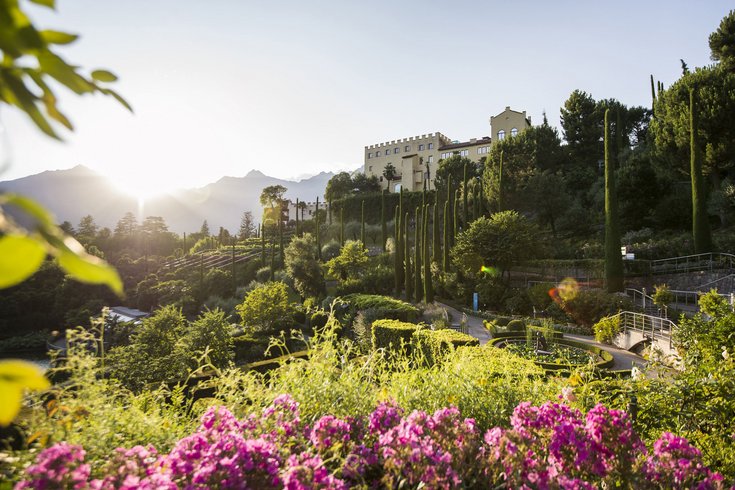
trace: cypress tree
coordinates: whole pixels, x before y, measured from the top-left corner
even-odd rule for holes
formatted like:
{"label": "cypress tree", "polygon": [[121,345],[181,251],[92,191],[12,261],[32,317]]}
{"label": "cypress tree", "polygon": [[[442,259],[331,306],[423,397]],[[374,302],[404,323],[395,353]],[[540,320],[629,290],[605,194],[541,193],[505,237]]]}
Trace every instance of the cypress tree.
{"label": "cypress tree", "polygon": [[408,238],[408,231],[409,213],[407,212],[404,219],[403,226],[403,237],[402,239],[404,247],[404,252],[405,272],[404,277],[405,283],[406,301],[411,301],[413,291],[412,290],[413,286],[411,262],[410,255],[410,244]]}
{"label": "cypress tree", "polygon": [[500,153],[499,165],[498,188],[498,212],[503,211],[503,150],[501,150]]}
{"label": "cypress tree", "polygon": [[450,258],[449,253],[451,245],[449,239],[449,202],[448,200],[444,202],[443,225],[443,251],[442,272],[449,272],[450,264]]}
{"label": "cypress tree", "polygon": [[651,93],[652,97],[652,116],[655,116],[655,111],[656,93],[654,83],[654,78],[652,74],[650,76]]}
{"label": "cypress tree", "polygon": [[365,202],[363,199],[361,202],[361,232],[360,239],[364,247],[366,246],[365,237]]}
{"label": "cypress tree", "polygon": [[270,281],[273,281],[275,276],[275,244],[273,241],[271,244],[270,265]]}
{"label": "cypress tree", "polygon": [[394,216],[394,230],[395,234],[394,247],[394,260],[395,290],[396,296],[400,296],[402,288],[402,267],[399,236],[400,234],[400,223],[399,206],[396,206]]}
{"label": "cypress tree", "polygon": [[424,275],[423,279],[424,291],[424,300],[427,304],[433,302],[433,289],[431,273],[431,266],[429,252],[429,246],[428,219],[429,211],[427,206],[424,212],[424,224],[423,228],[424,232],[423,244],[424,242],[423,253],[423,263]]}
{"label": "cypress tree", "polygon": [[617,209],[614,163],[610,157],[610,142],[609,109],[606,109],[604,119],[604,151],[605,173],[605,272],[606,284],[608,292],[617,292],[623,290],[623,268],[621,252],[620,237]]}
{"label": "cypress tree", "polygon": [[279,219],[279,250],[280,264],[283,265],[284,263],[284,249],[283,228],[283,224],[282,220]]}
{"label": "cypress tree", "polygon": [[345,231],[344,222],[343,208],[341,207],[340,207],[340,246],[344,246],[344,229]]}
{"label": "cypress tree", "polygon": [[692,204],[693,236],[694,246],[696,254],[710,252],[713,250],[711,234],[706,208],[706,197],[704,191],[704,183],[702,175],[702,164],[701,153],[697,139],[698,125],[698,116],[695,104],[695,90],[690,88],[690,165]]}
{"label": "cypress tree", "polygon": [[331,198],[328,202],[328,216],[329,224],[331,227],[333,219],[332,216],[332,201]]}
{"label": "cypress tree", "polygon": [[414,247],[413,273],[415,285],[414,286],[414,292],[415,302],[420,302],[423,294],[423,287],[421,279],[422,262],[421,257],[421,239],[422,235],[421,230],[421,217],[420,208],[416,207],[415,220]]}
{"label": "cypress tree", "polygon": [[468,182],[467,167],[467,163],[465,163],[463,169],[463,187],[462,192],[463,202],[462,225],[461,227],[463,230],[467,228],[468,224]]}
{"label": "cypress tree", "polygon": [[[450,212],[448,216],[449,222],[449,231],[453,230],[452,213],[453,194],[452,191],[452,179],[450,174],[447,180],[447,194],[446,199],[449,203],[449,210]],[[449,241],[444,241],[446,247],[448,243],[451,246],[452,241],[451,232],[445,238],[449,239]]]}
{"label": "cypress tree", "polygon": [[184,231],[183,236],[183,246],[182,251],[183,249],[183,254],[181,255],[185,256],[188,255],[188,251],[186,245],[186,234]]}
{"label": "cypress tree", "polygon": [[439,218],[438,205],[436,202],[433,207],[432,233],[433,241],[433,245],[432,249],[433,259],[436,263],[441,263],[440,250],[439,223],[438,225]]}
{"label": "cypress tree", "polygon": [[318,195],[316,199],[315,222],[315,237],[317,250],[317,254],[316,256],[318,260],[321,260],[321,249],[320,238],[320,234],[319,212],[318,214],[319,208],[319,199]]}
{"label": "cypress tree", "polygon": [[296,202],[296,209],[295,228],[295,232],[297,237],[300,236],[299,227],[299,200],[297,197]]}
{"label": "cypress tree", "polygon": [[382,245],[382,249],[384,253],[386,252],[387,234],[387,228],[385,212],[385,189],[381,193],[381,223]]}
{"label": "cypress tree", "polygon": [[482,182],[480,182],[479,185],[479,195],[478,204],[479,210],[478,217],[481,217],[485,215],[485,211],[484,190],[484,186]]}
{"label": "cypress tree", "polygon": [[261,267],[265,267],[266,263],[265,236],[265,227],[264,223],[261,223]]}
{"label": "cypress tree", "polygon": [[451,241],[453,245],[456,243],[456,237],[458,233],[459,211],[459,196],[455,194],[454,204],[453,209],[453,227]]}

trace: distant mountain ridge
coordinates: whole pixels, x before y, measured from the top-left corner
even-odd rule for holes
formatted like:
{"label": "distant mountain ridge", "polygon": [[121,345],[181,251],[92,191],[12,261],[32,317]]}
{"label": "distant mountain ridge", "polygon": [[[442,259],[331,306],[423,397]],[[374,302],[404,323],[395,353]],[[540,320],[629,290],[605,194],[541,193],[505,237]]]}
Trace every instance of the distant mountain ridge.
{"label": "distant mountain ridge", "polygon": [[282,185],[287,188],[285,198],[312,201],[318,196],[322,200],[327,183],[334,173],[322,172],[310,178],[294,181],[270,177],[257,170],[252,170],[243,177],[225,177],[199,188],[178,190],[169,194],[146,200],[143,209],[138,209],[138,201],[120,190],[107,178],[82,165],[70,169],[49,171],[13,180],[0,182],[0,191],[18,193],[35,199],[52,212],[58,223],[69,221],[75,227],[83,216],[92,215],[97,225],[113,229],[118,221],[127,212],[133,212],[141,222],[146,216],[162,216],[171,231],[178,233],[198,231],[205,219],[214,234],[222,226],[234,234],[238,231],[243,212],[250,210],[258,221],[262,210],[259,199],[262,188],[272,185]]}

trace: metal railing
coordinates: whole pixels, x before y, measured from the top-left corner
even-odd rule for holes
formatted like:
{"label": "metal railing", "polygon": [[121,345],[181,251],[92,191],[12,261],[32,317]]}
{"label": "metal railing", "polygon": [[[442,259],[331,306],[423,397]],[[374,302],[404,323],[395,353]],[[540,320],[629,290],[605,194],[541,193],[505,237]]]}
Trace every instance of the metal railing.
{"label": "metal railing", "polygon": [[646,293],[645,288],[641,290],[633,288],[626,288],[625,291],[626,295],[632,298],[634,305],[639,306],[647,313],[657,312],[659,317],[668,318],[668,308],[665,304],[662,309],[656,305],[652,297]]}
{"label": "metal railing", "polygon": [[621,329],[621,333],[625,333],[629,330],[633,330],[642,333],[644,337],[650,338],[652,340],[656,340],[668,342],[669,348],[673,348],[673,331],[679,327],[672,321],[668,319],[640,313],[627,311],[622,311],[611,318],[619,317],[619,322]]}
{"label": "metal railing", "polygon": [[727,253],[704,253],[691,255],[660,259],[653,260],[649,261],[650,267],[650,273],[655,274],[689,272],[700,271],[725,270],[735,271],[735,255]]}

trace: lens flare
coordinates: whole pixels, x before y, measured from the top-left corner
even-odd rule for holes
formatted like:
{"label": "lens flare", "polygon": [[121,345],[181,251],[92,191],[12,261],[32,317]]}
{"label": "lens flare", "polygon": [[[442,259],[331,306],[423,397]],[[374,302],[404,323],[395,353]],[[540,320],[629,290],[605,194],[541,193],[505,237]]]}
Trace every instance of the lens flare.
{"label": "lens flare", "polygon": [[560,298],[564,301],[569,301],[575,298],[579,290],[579,286],[576,280],[570,277],[563,279],[557,287],[559,294]]}
{"label": "lens flare", "polygon": [[493,267],[483,265],[480,270],[480,271],[485,273],[488,274],[493,277],[497,277],[500,273],[498,269]]}

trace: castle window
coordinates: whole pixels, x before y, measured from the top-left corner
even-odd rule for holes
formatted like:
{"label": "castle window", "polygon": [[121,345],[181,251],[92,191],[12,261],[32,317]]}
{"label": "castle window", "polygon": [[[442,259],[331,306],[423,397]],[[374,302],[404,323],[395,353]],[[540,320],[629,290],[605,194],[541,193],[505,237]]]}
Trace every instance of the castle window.
{"label": "castle window", "polygon": [[369,172],[372,172],[373,168],[372,166],[369,166]]}
{"label": "castle window", "polygon": [[433,155],[429,155],[428,158],[428,162],[429,164],[433,163]]}
{"label": "castle window", "polygon": [[498,140],[504,140],[505,136],[505,131],[503,130],[499,130],[497,134]]}
{"label": "castle window", "polygon": [[428,145],[428,149],[431,150],[433,149],[433,143],[429,143]]}
{"label": "castle window", "polygon": [[518,132],[518,129],[514,127],[514,128],[511,129],[511,136],[517,136]]}
{"label": "castle window", "polygon": [[367,158],[370,159],[371,159],[373,155],[372,152],[369,152]]}
{"label": "castle window", "polygon": [[424,146],[426,145],[422,144],[419,144],[418,147],[418,151],[422,151],[424,150]]}
{"label": "castle window", "polygon": [[460,152],[460,156],[463,157],[467,157],[469,153],[469,150],[461,150]]}
{"label": "castle window", "polygon": [[390,154],[390,150],[388,148],[387,150],[386,148],[385,153],[386,156]]}
{"label": "castle window", "polygon": [[400,150],[397,146],[394,150],[394,154],[398,154]]}
{"label": "castle window", "polygon": [[410,145],[406,145],[404,148],[405,153],[406,152],[409,152],[410,150]]}

